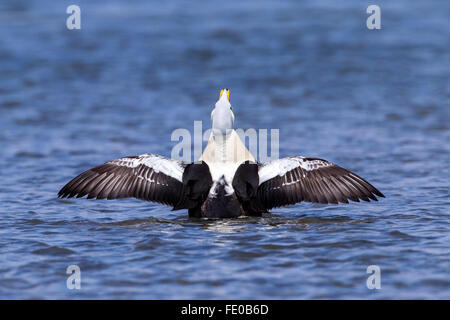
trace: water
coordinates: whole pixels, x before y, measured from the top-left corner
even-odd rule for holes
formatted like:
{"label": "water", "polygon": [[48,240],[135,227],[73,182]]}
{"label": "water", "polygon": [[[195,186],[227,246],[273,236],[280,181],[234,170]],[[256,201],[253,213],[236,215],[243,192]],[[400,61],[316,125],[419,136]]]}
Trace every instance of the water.
{"label": "water", "polygon": [[[365,5],[356,0],[338,4],[334,1],[236,2],[212,1],[194,3],[131,1],[77,1],[82,11],[82,30],[69,32],[65,27],[67,2],[41,1],[3,1],[0,5],[0,173],[0,298],[150,298],[226,298],[261,299],[346,298],[368,299],[381,298],[450,298],[449,142],[450,72],[450,3],[446,1],[377,1],[382,10],[382,30],[370,31],[365,28]],[[71,178],[90,167],[118,157],[149,152],[168,156],[175,143],[169,140],[172,130],[182,127],[192,130],[194,119],[209,124],[209,113],[221,87],[230,87],[237,128],[280,128],[280,156],[302,155],[327,159],[350,169],[369,180],[387,196],[379,202],[329,206],[305,204],[274,210],[264,217],[217,221],[188,220],[186,212],[132,199],[111,201],[57,200],[56,193]],[[66,268],[74,263],[81,268],[81,290],[66,289]],[[368,265],[381,267],[381,290],[369,290],[366,286]]]}

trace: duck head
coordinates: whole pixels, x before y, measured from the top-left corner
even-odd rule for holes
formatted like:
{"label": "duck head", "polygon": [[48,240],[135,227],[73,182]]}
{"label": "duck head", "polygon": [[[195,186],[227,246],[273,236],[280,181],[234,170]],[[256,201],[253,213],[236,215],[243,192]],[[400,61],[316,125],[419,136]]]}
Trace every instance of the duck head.
{"label": "duck head", "polygon": [[231,105],[230,100],[230,91],[227,89],[221,89],[219,96],[219,100],[216,102],[215,107],[211,113],[212,130],[215,135],[222,134],[220,135],[225,135],[233,129],[234,125],[234,116]]}

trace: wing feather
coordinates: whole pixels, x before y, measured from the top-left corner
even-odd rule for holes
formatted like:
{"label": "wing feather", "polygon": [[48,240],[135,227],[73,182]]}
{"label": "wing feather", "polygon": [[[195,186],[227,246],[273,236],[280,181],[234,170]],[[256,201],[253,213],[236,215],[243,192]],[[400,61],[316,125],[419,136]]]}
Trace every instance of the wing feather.
{"label": "wing feather", "polygon": [[169,159],[161,156],[149,154],[126,157],[110,161],[86,171],[77,176],[68,183],[59,191],[58,196],[62,198],[66,197],[70,198],[75,196],[78,198],[86,196],[89,199],[95,198],[100,199],[114,199],[132,197],[174,206],[180,199],[183,187],[182,180],[183,173],[186,166],[184,162]]}
{"label": "wing feather", "polygon": [[350,171],[325,160],[316,158],[294,157],[289,157],[261,164],[258,171],[260,184],[258,188],[256,207],[262,205],[266,210],[303,201],[321,203],[348,203],[349,200],[357,202],[360,200],[368,201],[372,200],[377,201],[377,196],[384,197],[382,193],[372,185],[364,179]]}

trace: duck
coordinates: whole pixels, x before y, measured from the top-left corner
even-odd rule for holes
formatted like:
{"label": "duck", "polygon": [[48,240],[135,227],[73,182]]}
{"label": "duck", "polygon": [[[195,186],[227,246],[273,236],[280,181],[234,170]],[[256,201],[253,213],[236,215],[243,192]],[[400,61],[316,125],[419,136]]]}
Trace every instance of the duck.
{"label": "duck", "polygon": [[187,210],[189,218],[235,218],[243,216],[260,216],[272,209],[307,202],[325,204],[333,204],[366,201],[378,201],[377,197],[385,197],[380,191],[362,177],[325,159],[299,156],[291,156],[260,163],[247,149],[234,128],[234,115],[230,100],[230,90],[222,89],[211,113],[211,133],[207,144],[201,156],[197,161],[189,162],[148,153],[135,156],[128,156],[109,161],[83,172],[64,185],[58,193],[58,197],[63,198],[111,199],[134,198],[170,206],[175,210]]}

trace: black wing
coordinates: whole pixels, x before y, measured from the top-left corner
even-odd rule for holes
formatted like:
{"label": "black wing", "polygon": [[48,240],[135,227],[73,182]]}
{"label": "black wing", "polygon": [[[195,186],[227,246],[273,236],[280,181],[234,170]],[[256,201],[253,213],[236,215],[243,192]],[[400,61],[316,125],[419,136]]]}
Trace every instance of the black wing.
{"label": "black wing", "polygon": [[314,158],[290,157],[261,164],[258,172],[260,180],[257,195],[257,204],[267,210],[273,208],[297,203],[302,201],[320,203],[348,203],[348,200],[359,202],[359,200],[370,201],[370,199],[377,201],[375,196],[384,197],[384,195],[368,182],[359,176],[345,169],[325,160]]}
{"label": "black wing", "polygon": [[134,197],[139,199],[156,202],[168,205],[175,206],[180,201],[183,186],[182,181],[182,177],[185,166],[183,162],[170,159],[161,156],[148,154],[126,157],[111,161],[105,163],[82,173],[65,185],[58,193],[58,197],[75,197],[79,198],[87,195],[88,199],[94,198],[101,199],[114,199]]}

